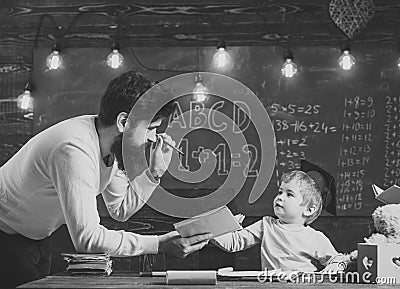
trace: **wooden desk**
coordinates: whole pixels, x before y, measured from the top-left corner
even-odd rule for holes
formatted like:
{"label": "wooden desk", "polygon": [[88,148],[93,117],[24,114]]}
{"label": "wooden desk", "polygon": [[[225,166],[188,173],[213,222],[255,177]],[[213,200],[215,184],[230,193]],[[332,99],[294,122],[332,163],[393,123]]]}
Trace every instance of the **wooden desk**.
{"label": "wooden desk", "polygon": [[255,281],[222,281],[218,280],[216,285],[166,285],[165,277],[140,277],[134,273],[125,273],[115,272],[110,276],[106,277],[100,276],[81,276],[59,275],[49,276],[45,278],[27,283],[20,286],[17,288],[77,288],[81,289],[106,288],[112,288],[116,289],[123,288],[141,289],[152,288],[176,289],[191,288],[214,289],[231,289],[236,288],[240,289],[249,288],[267,288],[273,289],[294,288],[310,288],[307,286],[313,286],[313,289],[361,289],[365,288],[372,289],[394,289],[394,285],[359,284],[322,282],[324,283],[284,283],[278,282],[268,283],[262,283]]}

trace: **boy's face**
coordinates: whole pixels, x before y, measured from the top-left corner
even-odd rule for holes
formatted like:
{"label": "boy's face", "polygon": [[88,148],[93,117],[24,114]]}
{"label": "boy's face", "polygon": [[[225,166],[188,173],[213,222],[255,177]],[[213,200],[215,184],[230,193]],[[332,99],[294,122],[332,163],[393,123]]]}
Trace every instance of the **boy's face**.
{"label": "boy's face", "polygon": [[305,218],[303,214],[306,209],[306,205],[301,205],[303,201],[303,196],[301,192],[301,188],[296,179],[293,179],[287,182],[283,182],[280,186],[278,194],[275,198],[273,203],[274,211],[275,215],[284,223],[297,224],[304,224]]}

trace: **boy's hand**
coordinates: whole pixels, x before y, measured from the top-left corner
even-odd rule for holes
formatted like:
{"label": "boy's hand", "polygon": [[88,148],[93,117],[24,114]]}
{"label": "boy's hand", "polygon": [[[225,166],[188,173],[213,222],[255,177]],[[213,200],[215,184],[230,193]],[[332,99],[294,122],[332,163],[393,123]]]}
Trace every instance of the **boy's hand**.
{"label": "boy's hand", "polygon": [[245,218],[245,215],[241,214],[238,214],[234,216],[236,220],[237,220],[239,224],[243,224],[242,223]]}
{"label": "boy's hand", "polygon": [[342,272],[346,269],[347,265],[345,262],[335,262],[327,265],[324,269],[319,272],[324,273],[335,273]]}

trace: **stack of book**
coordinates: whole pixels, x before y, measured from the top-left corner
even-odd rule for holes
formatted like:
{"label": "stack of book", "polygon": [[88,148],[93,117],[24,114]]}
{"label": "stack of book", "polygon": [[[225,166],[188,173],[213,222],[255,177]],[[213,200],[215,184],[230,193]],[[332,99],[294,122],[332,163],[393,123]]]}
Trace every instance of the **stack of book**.
{"label": "stack of book", "polygon": [[63,259],[67,262],[67,266],[66,270],[70,273],[77,275],[110,275],[112,271],[112,261],[108,254],[86,254],[62,253]]}

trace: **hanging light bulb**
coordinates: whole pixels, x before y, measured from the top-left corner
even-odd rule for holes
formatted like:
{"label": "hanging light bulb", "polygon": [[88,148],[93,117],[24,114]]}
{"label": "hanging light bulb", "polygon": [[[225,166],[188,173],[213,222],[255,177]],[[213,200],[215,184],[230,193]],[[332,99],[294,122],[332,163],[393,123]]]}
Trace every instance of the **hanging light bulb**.
{"label": "hanging light bulb", "polygon": [[397,61],[397,66],[400,71],[400,57]]}
{"label": "hanging light bulb", "polygon": [[17,97],[17,104],[18,108],[19,108],[26,111],[33,111],[33,98],[31,94],[31,86],[29,82],[25,85],[24,92]]}
{"label": "hanging light bulb", "polygon": [[216,53],[214,54],[212,62],[212,66],[218,71],[227,71],[231,69],[233,65],[232,58],[228,52],[226,50],[226,46],[225,41],[221,40],[218,44]]}
{"label": "hanging light bulb", "polygon": [[203,81],[200,74],[197,74],[195,78],[195,86],[192,92],[193,92],[193,97],[195,101],[199,102],[203,102],[208,98],[208,94],[209,92],[206,86],[203,85]]}
{"label": "hanging light bulb", "polygon": [[356,61],[354,56],[350,54],[350,48],[348,44],[347,43],[343,46],[342,51],[342,55],[339,57],[338,62],[340,67],[344,70],[349,70],[355,65]]}
{"label": "hanging light bulb", "polygon": [[47,58],[46,61],[47,66],[49,70],[55,70],[57,69],[62,68],[63,63],[62,62],[62,57],[60,54],[60,47],[59,43],[56,43],[54,46],[52,51]]}
{"label": "hanging light bulb", "polygon": [[293,61],[293,55],[291,51],[289,50],[287,50],[284,55],[284,62],[281,69],[282,75],[288,78],[290,78],[294,76],[297,72],[297,66]]}
{"label": "hanging light bulb", "polygon": [[119,52],[119,45],[118,43],[114,43],[113,46],[112,51],[109,55],[108,53],[107,59],[106,61],[108,66],[114,69],[116,69],[120,67],[124,64],[124,59],[123,55]]}

